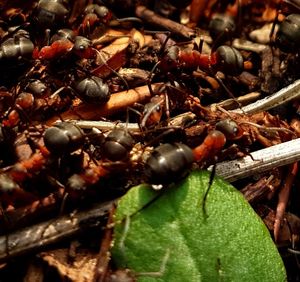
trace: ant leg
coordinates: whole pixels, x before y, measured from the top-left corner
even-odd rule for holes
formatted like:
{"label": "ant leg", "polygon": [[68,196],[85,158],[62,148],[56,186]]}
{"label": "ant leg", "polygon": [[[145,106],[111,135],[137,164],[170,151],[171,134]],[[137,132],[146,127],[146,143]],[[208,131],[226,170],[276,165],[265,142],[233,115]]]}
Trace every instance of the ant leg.
{"label": "ant leg", "polygon": [[160,63],[160,61],[158,61],[153,67],[150,72],[149,74],[146,82],[149,89],[149,91],[152,97],[155,96],[154,92],[151,86],[151,84],[152,80],[155,75],[154,72],[159,65]]}
{"label": "ant leg", "polygon": [[245,114],[245,113],[242,108],[242,104],[238,101],[234,95],[223,82],[221,78],[216,74],[217,75],[214,75],[215,78],[223,88],[225,91],[225,92],[229,94],[229,97],[233,99],[233,100],[238,106],[244,114]]}
{"label": "ant leg", "polygon": [[67,198],[68,200],[69,194],[69,193],[64,190],[62,197],[61,205],[59,211],[59,215],[63,215],[65,209]]}
{"label": "ant leg", "polygon": [[166,34],[166,37],[160,48],[158,52],[158,54],[162,55],[162,54],[164,51],[167,43],[171,36],[171,32],[169,31],[168,31],[164,34]]}
{"label": "ant leg", "polygon": [[170,255],[170,249],[167,249],[165,254],[162,260],[161,265],[159,271],[153,272],[143,272],[135,273],[135,276],[147,276],[156,277],[160,277],[164,274],[166,267],[166,265],[169,259]]}
{"label": "ant leg", "polygon": [[216,171],[216,166],[218,165],[214,164],[211,172],[210,175],[208,186],[208,187],[204,195],[202,203],[202,209],[204,216],[204,217],[206,220],[208,216],[207,214],[206,205],[206,201],[210,190],[213,183]]}
{"label": "ant leg", "polygon": [[284,183],[280,191],[279,191],[277,207],[276,208],[276,212],[274,224],[274,239],[276,243],[277,241],[279,236],[280,228],[288,202],[288,201],[290,194],[291,188],[298,171],[298,164],[297,162],[295,163],[290,165],[288,169],[289,170],[284,182]]}
{"label": "ant leg", "polygon": [[273,41],[273,37],[275,30],[276,24],[278,23],[278,19],[279,15],[281,12],[281,0],[277,5],[276,11],[276,15],[272,24],[271,30],[269,36],[270,44],[273,45],[272,43],[275,41]]}
{"label": "ant leg", "polygon": [[47,46],[50,45],[50,33],[51,33],[50,29],[46,29],[45,32],[45,41]]}
{"label": "ant leg", "polygon": [[[163,132],[154,138],[142,147],[145,148],[151,146],[153,144],[165,136],[166,136],[171,133],[175,131],[175,130],[179,128],[180,130],[181,128],[182,127],[178,127],[174,126],[176,127],[161,127],[157,129],[152,130],[152,131],[163,130]],[[150,132],[151,132],[151,130],[147,131]]]}
{"label": "ant leg", "polygon": [[202,36],[200,37],[199,46],[198,45],[197,49],[201,55],[203,48],[204,42],[204,38]]}
{"label": "ant leg", "polygon": [[103,64],[104,65],[114,74],[119,78],[121,79],[121,80],[124,84],[128,92],[129,88],[130,89],[128,84],[126,80],[125,80],[123,76],[122,76],[116,71],[108,65],[105,59],[102,55],[100,51],[94,48],[93,48],[96,52],[101,60]]}
{"label": "ant leg", "polygon": [[165,105],[166,109],[165,111],[167,119],[167,124],[169,124],[170,116],[170,102],[169,97],[167,93],[165,93],[164,96],[165,96],[164,101],[165,99]]}
{"label": "ant leg", "polygon": [[123,254],[124,256],[125,252],[125,241],[129,231],[130,225],[130,216],[127,215],[125,219],[123,233],[122,231],[122,235],[119,242],[119,247],[121,251]]}

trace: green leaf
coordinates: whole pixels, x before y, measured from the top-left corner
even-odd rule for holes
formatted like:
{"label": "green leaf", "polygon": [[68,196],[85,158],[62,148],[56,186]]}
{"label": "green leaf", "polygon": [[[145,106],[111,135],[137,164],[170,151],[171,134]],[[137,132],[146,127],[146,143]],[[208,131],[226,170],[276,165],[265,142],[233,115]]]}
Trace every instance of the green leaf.
{"label": "green leaf", "polygon": [[[181,183],[162,191],[155,191],[146,185],[141,185],[131,189],[120,201],[116,213],[115,242],[112,251],[113,259],[118,268],[130,268],[140,281],[186,281],[190,282],[197,281],[286,281],[286,275],[283,263],[275,245],[272,240],[268,231],[263,223],[243,197],[234,187],[216,176],[207,197],[205,206],[206,216],[203,210],[202,200],[208,187],[210,173],[203,171],[195,171]],[[160,273],[154,273],[165,267]]]}

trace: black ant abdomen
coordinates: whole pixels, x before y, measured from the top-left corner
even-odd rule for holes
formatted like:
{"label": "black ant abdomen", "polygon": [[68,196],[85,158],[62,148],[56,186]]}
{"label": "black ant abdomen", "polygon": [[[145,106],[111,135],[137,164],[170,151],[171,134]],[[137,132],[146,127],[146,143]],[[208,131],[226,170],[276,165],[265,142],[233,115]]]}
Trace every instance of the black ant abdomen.
{"label": "black ant abdomen", "polygon": [[124,129],[120,128],[115,128],[108,134],[102,146],[102,152],[105,158],[106,158],[112,161],[120,161],[128,159],[129,155],[129,153],[133,147],[134,145],[134,140],[130,134]]}
{"label": "black ant abdomen", "polygon": [[60,29],[51,37],[50,42],[51,44],[56,41],[59,40],[70,40],[72,43],[75,40],[76,34],[73,30],[69,29]]}
{"label": "black ant abdomen", "polygon": [[154,150],[151,155],[147,160],[145,164],[145,173],[148,179],[151,184],[169,184],[181,179],[187,175],[188,171],[194,160],[194,155],[192,149],[186,145],[178,143],[172,144],[165,143],[161,145]]}
{"label": "black ant abdomen", "polygon": [[218,70],[220,70],[229,75],[238,75],[242,73],[244,69],[244,60],[240,52],[234,48],[233,48],[229,46],[223,45],[219,47],[218,47],[216,51],[216,56],[218,63]]}
{"label": "black ant abdomen", "polygon": [[94,76],[90,77],[88,77],[83,79],[76,84],[74,88],[74,89],[81,99],[89,103],[94,103],[103,104],[107,102],[109,100],[110,96],[110,91],[108,86],[101,78]]}
{"label": "black ant abdomen", "polygon": [[20,35],[20,37],[17,33],[14,37],[10,38],[3,42],[0,46],[0,60],[17,60],[21,58],[30,57],[32,54],[34,49],[34,45],[30,39],[25,36]]}
{"label": "black ant abdomen", "polygon": [[67,2],[63,0],[40,0],[37,5],[34,12],[34,19],[37,24],[44,29],[53,29],[51,28],[62,26],[65,22],[69,13],[69,10],[67,6]]}
{"label": "black ant abdomen", "polygon": [[276,35],[276,41],[275,39],[276,44],[279,48],[281,50],[285,52],[296,52],[299,50],[300,40],[300,14],[290,14],[290,15],[286,17],[284,21],[280,24]]}
{"label": "black ant abdomen", "polygon": [[69,153],[74,151],[82,147],[85,140],[85,136],[82,130],[77,126],[71,123],[67,122],[61,122],[52,127],[46,129],[44,136],[44,142],[47,149],[52,153],[57,155],[61,155],[64,153]]}

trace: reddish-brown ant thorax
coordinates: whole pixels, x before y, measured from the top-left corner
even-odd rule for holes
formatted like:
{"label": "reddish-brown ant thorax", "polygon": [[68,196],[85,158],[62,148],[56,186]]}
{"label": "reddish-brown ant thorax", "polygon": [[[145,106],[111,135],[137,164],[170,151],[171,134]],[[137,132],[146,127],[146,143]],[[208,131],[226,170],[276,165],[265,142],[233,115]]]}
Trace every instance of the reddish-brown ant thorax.
{"label": "reddish-brown ant thorax", "polygon": [[3,120],[2,125],[3,123],[3,126],[11,127],[15,127],[20,121],[20,117],[19,113],[15,110],[13,110],[8,114],[7,119]]}
{"label": "reddish-brown ant thorax", "polygon": [[15,103],[24,110],[32,108],[34,103],[34,96],[30,93],[23,92],[18,95],[18,96]]}
{"label": "reddish-brown ant thorax", "polygon": [[201,161],[207,159],[208,157],[215,156],[224,146],[226,142],[226,140],[225,136],[222,132],[217,130],[213,130],[207,135],[202,144],[195,148],[193,150],[196,161]]}
{"label": "reddish-brown ant thorax", "polygon": [[71,41],[63,39],[64,40],[58,40],[54,42],[49,46],[46,46],[41,49],[38,55],[38,58],[44,60],[49,60],[53,59],[58,58],[65,55],[71,51],[73,47],[74,44]]}

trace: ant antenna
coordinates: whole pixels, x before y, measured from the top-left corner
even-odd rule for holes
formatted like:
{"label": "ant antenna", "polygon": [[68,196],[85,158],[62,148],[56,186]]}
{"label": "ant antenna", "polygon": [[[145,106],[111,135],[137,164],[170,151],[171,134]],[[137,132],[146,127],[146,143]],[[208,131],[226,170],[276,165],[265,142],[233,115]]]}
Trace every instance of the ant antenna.
{"label": "ant antenna", "polygon": [[119,73],[109,66],[103,57],[100,51],[95,48],[93,48],[99,56],[103,64],[104,65],[114,74],[121,79],[127,89],[127,91],[129,90],[129,86],[127,82]]}
{"label": "ant antenna", "polygon": [[169,31],[167,31],[166,34],[167,35],[166,38],[162,44],[158,52],[160,56],[161,54],[162,56],[162,54],[165,49],[167,43],[171,36],[171,32]]}
{"label": "ant antenna", "polygon": [[228,95],[229,93],[230,98],[232,98],[235,103],[236,103],[243,113],[244,114],[245,114],[244,109],[243,111],[242,105],[236,98],[234,95],[223,82],[221,78],[216,74],[215,73],[214,77],[227,93]]}
{"label": "ant antenna", "polygon": [[271,29],[269,36],[270,40],[270,44],[273,45],[272,42],[273,44],[273,37],[275,30],[276,25],[278,22],[279,14],[281,13],[282,1],[279,1],[278,5],[277,3],[276,13]]}
{"label": "ant antenna", "polygon": [[214,164],[212,168],[212,172],[211,170],[210,175],[208,186],[208,187],[204,195],[202,205],[202,209],[204,216],[205,219],[207,219],[208,215],[207,216],[206,203],[207,197],[208,195],[214,180],[215,175],[216,171],[216,168],[217,164]]}
{"label": "ant antenna", "polygon": [[170,249],[168,248],[162,260],[161,265],[159,271],[153,272],[141,272],[134,274],[137,276],[147,276],[156,277],[160,277],[164,274],[166,267],[166,265],[169,259],[170,255]]}

